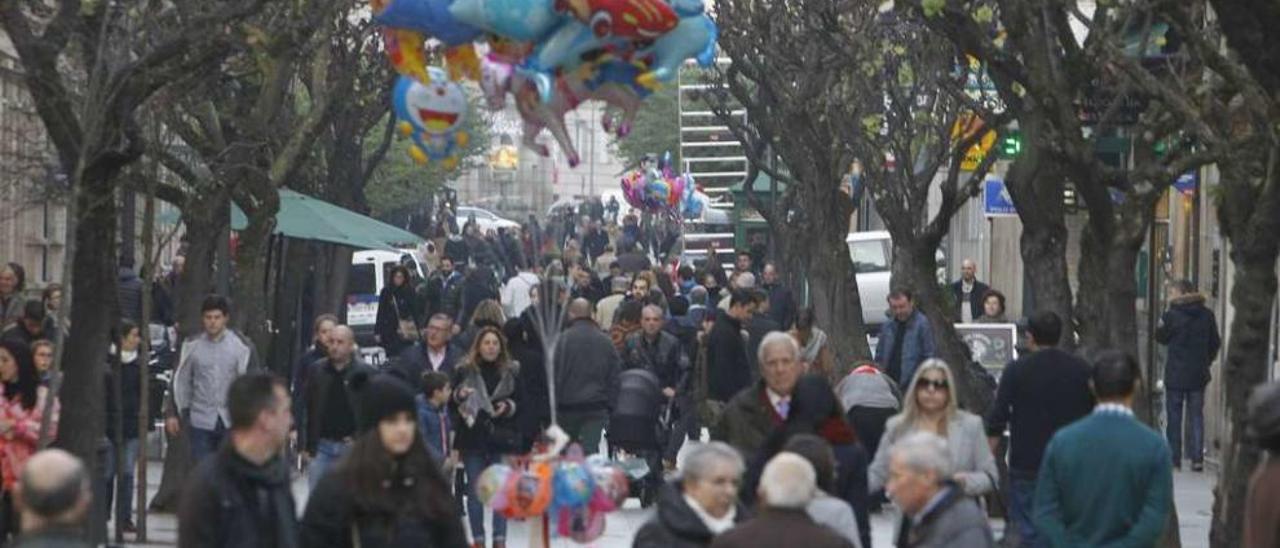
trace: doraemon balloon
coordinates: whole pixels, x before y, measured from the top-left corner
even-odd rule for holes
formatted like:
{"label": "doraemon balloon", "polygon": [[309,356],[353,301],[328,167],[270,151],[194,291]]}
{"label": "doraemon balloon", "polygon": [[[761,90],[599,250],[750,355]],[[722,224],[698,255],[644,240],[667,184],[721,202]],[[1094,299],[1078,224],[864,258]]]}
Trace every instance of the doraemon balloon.
{"label": "doraemon balloon", "polygon": [[413,138],[414,144],[409,153],[420,164],[438,160],[448,170],[457,166],[461,150],[468,143],[469,135],[460,129],[466,118],[468,102],[462,86],[449,80],[444,70],[436,67],[428,67],[429,85],[404,76],[400,77],[393,92],[393,107],[400,124],[400,133]]}

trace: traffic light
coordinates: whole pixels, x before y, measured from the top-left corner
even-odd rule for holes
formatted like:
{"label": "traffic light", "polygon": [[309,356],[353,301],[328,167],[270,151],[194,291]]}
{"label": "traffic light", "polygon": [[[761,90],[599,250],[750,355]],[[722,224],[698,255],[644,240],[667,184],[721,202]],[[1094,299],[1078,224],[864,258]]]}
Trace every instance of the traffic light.
{"label": "traffic light", "polygon": [[1022,137],[1019,131],[1013,130],[1005,133],[1001,138],[999,144],[999,154],[1005,158],[1010,158],[1018,156],[1022,149]]}

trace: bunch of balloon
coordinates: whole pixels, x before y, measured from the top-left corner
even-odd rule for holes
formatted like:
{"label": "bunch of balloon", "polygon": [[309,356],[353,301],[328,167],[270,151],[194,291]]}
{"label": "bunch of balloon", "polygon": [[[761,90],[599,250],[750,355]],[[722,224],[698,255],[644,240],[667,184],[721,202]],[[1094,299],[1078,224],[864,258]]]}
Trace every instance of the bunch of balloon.
{"label": "bunch of balloon", "polygon": [[[580,164],[580,157],[564,123],[564,115],[588,100],[601,100],[622,114],[604,116],[602,128],[621,137],[628,134],[642,102],[661,84],[674,80],[685,60],[695,59],[703,66],[714,64],[718,29],[706,10],[705,0],[467,0],[370,0],[375,22],[383,26],[387,55],[399,74],[429,86],[439,77],[426,67],[429,45],[442,46],[449,80],[473,79],[480,81],[488,106],[503,109],[510,93],[525,124],[522,144],[547,157],[551,152],[536,139],[545,128],[551,133],[571,167]],[[476,44],[486,35],[489,53],[481,59]]]}
{"label": "bunch of balloon", "polygon": [[[548,545],[552,534],[583,544],[595,541],[605,532],[606,514],[621,508],[629,493],[629,479],[622,466],[598,454],[584,458],[582,449],[576,443],[560,452],[554,443],[529,457],[491,466],[479,476],[475,489],[479,500],[495,512],[509,519],[533,519],[545,534],[542,546]],[[558,436],[549,430],[549,438]],[[552,427],[552,431],[559,431],[559,427]]]}
{"label": "bunch of balloon", "polygon": [[638,169],[628,172],[621,181],[624,198],[633,207],[647,213],[660,214],[675,220],[694,219],[701,215],[704,200],[698,194],[692,176],[688,174],[676,175],[672,162],[670,152],[666,152],[660,162],[655,154],[648,154],[640,163]]}

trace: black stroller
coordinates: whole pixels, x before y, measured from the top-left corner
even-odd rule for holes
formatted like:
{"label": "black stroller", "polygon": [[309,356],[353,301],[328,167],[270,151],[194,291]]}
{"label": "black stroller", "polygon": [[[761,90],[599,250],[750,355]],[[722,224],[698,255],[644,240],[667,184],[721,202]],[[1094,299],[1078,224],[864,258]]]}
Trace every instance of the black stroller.
{"label": "black stroller", "polygon": [[663,481],[662,455],[670,436],[673,412],[672,404],[662,393],[659,380],[653,373],[642,369],[631,369],[621,373],[619,377],[619,392],[609,423],[607,437],[611,458],[626,462],[628,456],[642,460],[647,464],[648,472],[638,481],[632,477],[631,495],[639,498],[643,508],[652,504]]}

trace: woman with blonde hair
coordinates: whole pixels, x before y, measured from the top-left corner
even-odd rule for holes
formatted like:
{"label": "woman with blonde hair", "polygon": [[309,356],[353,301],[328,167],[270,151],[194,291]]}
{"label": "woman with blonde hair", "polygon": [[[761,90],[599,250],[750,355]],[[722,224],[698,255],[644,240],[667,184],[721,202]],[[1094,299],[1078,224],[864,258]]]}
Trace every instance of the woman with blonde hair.
{"label": "woman with blonde hair", "polygon": [[919,365],[908,389],[903,395],[903,411],[889,419],[868,472],[869,493],[873,493],[885,487],[888,477],[890,450],[894,443],[912,433],[922,431],[931,433],[946,439],[954,475],[949,480],[954,481],[967,496],[980,496],[992,491],[996,484],[998,470],[987,440],[982,419],[974,414],[959,409],[954,377],[945,361],[930,358]]}

